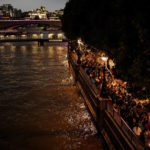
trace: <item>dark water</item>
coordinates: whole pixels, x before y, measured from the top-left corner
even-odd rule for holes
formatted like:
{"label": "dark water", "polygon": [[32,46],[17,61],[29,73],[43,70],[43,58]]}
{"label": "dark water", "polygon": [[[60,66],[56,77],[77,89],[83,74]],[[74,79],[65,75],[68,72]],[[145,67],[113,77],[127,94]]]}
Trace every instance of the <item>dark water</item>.
{"label": "dark water", "polygon": [[67,58],[67,48],[64,44],[56,46],[49,45],[42,47],[38,47],[36,43],[31,44],[33,45],[17,46],[9,44],[5,46],[0,46],[0,150],[72,150],[100,150],[105,149],[101,138],[97,136],[97,132],[85,107],[84,102],[75,86],[73,86],[72,77],[68,67]]}

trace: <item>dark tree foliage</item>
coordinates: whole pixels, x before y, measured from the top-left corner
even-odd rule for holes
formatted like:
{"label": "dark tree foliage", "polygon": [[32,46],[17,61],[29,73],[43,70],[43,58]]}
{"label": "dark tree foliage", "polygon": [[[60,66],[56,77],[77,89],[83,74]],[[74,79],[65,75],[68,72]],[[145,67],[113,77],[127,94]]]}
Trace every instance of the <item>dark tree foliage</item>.
{"label": "dark tree foliage", "polygon": [[148,0],[94,0],[69,0],[64,10],[64,14],[62,18],[63,29],[69,39],[76,39],[80,36],[84,41],[84,42],[101,50],[104,50],[115,63],[117,72],[117,77],[129,82],[134,92],[140,91],[145,88],[144,94],[150,94],[150,32],[150,26],[149,22],[150,16],[150,5]]}

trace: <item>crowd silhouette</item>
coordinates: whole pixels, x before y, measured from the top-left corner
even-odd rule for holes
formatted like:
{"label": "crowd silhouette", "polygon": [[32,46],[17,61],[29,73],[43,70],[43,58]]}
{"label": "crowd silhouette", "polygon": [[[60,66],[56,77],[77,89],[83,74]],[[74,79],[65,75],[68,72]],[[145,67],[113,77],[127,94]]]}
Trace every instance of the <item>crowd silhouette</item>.
{"label": "crowd silhouette", "polygon": [[84,54],[83,51],[81,57],[80,55],[80,60],[78,60],[78,62],[83,68],[89,77],[90,77],[91,81],[97,88],[100,92],[102,89],[102,85],[105,81],[106,88],[105,86],[105,92],[107,95],[111,100],[111,106],[112,104],[114,110],[121,116],[136,135],[144,142],[149,138],[150,132],[150,125],[148,113],[145,110],[143,104],[134,99],[131,93],[128,92],[129,86],[127,82],[123,82],[122,80],[114,78],[113,71],[106,66],[105,63],[101,63],[97,61],[97,56],[92,53],[85,52]]}

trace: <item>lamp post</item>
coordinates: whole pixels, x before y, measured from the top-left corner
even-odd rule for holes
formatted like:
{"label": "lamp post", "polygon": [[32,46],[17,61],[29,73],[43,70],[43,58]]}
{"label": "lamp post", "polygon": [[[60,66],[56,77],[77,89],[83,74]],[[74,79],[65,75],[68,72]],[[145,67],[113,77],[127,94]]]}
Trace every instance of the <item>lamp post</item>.
{"label": "lamp post", "polygon": [[105,78],[106,68],[105,64],[104,62],[103,71],[103,77],[102,86],[101,95],[100,93],[101,97],[106,98],[108,97],[106,89],[106,76]]}
{"label": "lamp post", "polygon": [[80,64],[81,64],[81,58],[82,54],[81,53],[82,49],[81,45],[82,45],[81,39],[78,39],[77,41],[78,45],[77,52],[78,58],[77,63]]}
{"label": "lamp post", "polygon": [[79,48],[78,47],[77,52],[78,58],[77,63],[80,64],[81,64],[81,53]]}
{"label": "lamp post", "polygon": [[108,57],[104,56],[101,57],[101,58],[104,62],[104,66],[106,67],[108,62],[106,61],[108,61]]}
{"label": "lamp post", "polygon": [[104,56],[103,56],[100,58],[104,61],[103,72],[103,79],[102,84],[101,97],[105,98],[109,97],[107,96],[106,85],[106,75],[105,77],[107,63],[108,57]]}

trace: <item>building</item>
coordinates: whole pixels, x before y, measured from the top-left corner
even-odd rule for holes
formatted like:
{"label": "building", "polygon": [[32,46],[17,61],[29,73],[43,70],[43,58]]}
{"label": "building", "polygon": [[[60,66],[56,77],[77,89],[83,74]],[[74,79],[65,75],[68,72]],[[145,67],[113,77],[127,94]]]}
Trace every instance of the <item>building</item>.
{"label": "building", "polygon": [[41,8],[34,10],[33,10],[30,12],[29,13],[30,18],[35,19],[47,19],[47,11],[46,11],[44,6],[41,6]]}

